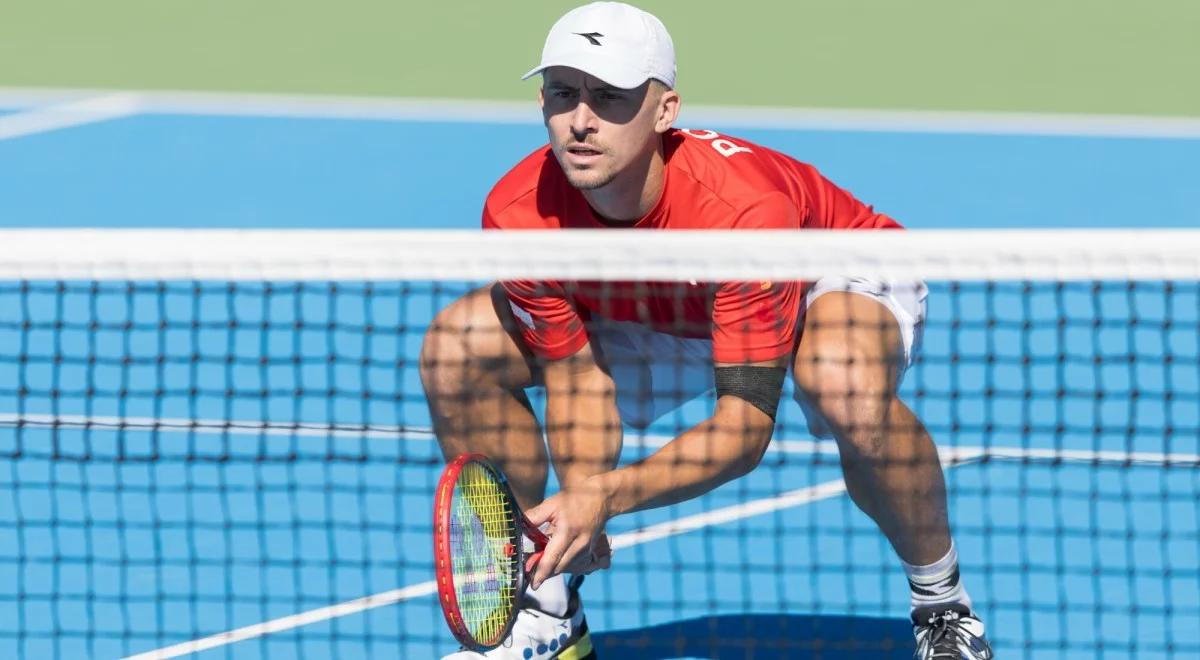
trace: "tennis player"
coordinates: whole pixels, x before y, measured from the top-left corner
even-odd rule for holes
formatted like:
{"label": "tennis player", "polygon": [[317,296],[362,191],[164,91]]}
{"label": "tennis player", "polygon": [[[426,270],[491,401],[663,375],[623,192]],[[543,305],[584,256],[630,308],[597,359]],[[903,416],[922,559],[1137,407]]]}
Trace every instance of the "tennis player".
{"label": "tennis player", "polygon": [[[509,641],[485,655],[461,650],[447,658],[582,659],[594,657],[578,593],[579,575],[609,564],[605,523],[615,515],[691,499],[754,469],[769,444],[785,377],[790,374],[813,433],[838,440],[848,494],[878,525],[899,556],[909,580],[918,659],[993,657],[963,583],[949,529],[944,481],[934,444],[924,426],[897,395],[898,382],[918,346],[927,293],[923,283],[829,277],[816,282],[630,283],[507,281],[470,293],[440,312],[425,337],[420,372],[444,455],[479,450],[499,462],[533,523],[547,524],[552,537]],[[658,18],[624,3],[598,2],[569,11],[550,30],[540,64],[525,76],[543,78],[539,98],[550,141],[520,162],[499,181],[486,200],[482,226],[492,230],[583,228],[644,231],[679,229],[900,229],[895,220],[875,212],[807,165],[760,145],[710,131],[672,128],[680,109],[672,39]],[[623,423],[642,428],[693,395],[716,389],[712,416],[644,460],[616,469]],[[545,440],[524,388],[545,386]],[[548,472],[547,447],[562,490],[543,501]]]}

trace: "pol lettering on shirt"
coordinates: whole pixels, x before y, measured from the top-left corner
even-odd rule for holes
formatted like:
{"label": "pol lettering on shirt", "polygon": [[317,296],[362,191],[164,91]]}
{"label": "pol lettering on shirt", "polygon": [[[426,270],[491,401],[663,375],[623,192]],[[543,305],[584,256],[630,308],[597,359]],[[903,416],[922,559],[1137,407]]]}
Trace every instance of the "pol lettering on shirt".
{"label": "pol lettering on shirt", "polygon": [[726,138],[721,137],[717,132],[709,130],[679,129],[681,133],[694,137],[701,140],[710,141],[711,146],[719,153],[723,156],[729,157],[737,153],[753,153],[750,148],[738,145]]}

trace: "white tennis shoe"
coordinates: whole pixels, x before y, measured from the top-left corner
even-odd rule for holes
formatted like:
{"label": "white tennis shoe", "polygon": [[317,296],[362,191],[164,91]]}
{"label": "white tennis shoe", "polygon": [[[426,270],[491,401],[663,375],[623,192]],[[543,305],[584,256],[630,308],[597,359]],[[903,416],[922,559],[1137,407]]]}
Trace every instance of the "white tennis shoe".
{"label": "white tennis shoe", "polygon": [[528,607],[519,610],[511,634],[500,646],[485,653],[463,650],[446,656],[441,660],[596,660],[578,591],[584,576],[578,575],[571,579],[568,585],[569,601],[567,612],[562,618]]}
{"label": "white tennis shoe", "polygon": [[993,660],[993,652],[985,636],[984,625],[968,608],[955,604],[917,609],[912,616],[917,647],[913,660]]}

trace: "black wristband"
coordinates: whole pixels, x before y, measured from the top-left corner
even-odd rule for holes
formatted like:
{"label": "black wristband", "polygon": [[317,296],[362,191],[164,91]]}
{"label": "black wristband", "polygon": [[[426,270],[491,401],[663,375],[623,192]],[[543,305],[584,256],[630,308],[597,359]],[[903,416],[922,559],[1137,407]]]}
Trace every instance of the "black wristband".
{"label": "black wristband", "polygon": [[725,395],[735,396],[749,403],[770,417],[774,421],[776,416],[786,369],[782,367],[735,365],[715,368],[715,385],[718,399]]}

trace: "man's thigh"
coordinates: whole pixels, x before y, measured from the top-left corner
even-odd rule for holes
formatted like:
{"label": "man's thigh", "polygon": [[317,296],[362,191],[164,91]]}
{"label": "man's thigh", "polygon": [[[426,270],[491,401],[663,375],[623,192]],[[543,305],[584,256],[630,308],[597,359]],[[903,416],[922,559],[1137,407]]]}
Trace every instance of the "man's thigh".
{"label": "man's thigh", "polygon": [[[591,340],[600,347],[597,353],[612,376],[616,387],[618,406],[623,422],[635,428],[643,428],[698,396],[711,392],[714,386],[711,340],[678,337],[654,331],[635,323],[600,321],[590,328]],[[819,333],[845,333],[849,325],[845,317],[824,320],[807,313],[816,301],[832,293],[848,294],[875,301],[882,308],[873,316],[886,319],[895,329],[897,381],[919,348],[927,291],[924,283],[878,281],[855,278],[823,278],[808,291],[801,311],[809,341],[820,340]],[[810,421],[810,428],[815,421],[821,437],[832,437],[799,387],[794,397]],[[870,332],[881,323],[858,323],[860,331]],[[824,306],[832,308],[838,297],[825,298]]]}
{"label": "man's thigh", "polygon": [[[840,277],[826,277],[816,282],[806,293],[801,313],[804,320],[804,335],[810,334],[809,322],[816,320],[809,312],[817,301],[831,294],[848,294],[872,300],[888,311],[887,318],[895,321],[899,337],[900,362],[903,369],[910,365],[920,345],[926,310],[927,287],[923,282]],[[842,331],[871,326],[879,327],[878,323],[871,324],[871,318],[856,319],[851,314],[842,324]],[[835,316],[832,321],[825,323],[830,332],[839,332],[838,322],[843,320]]]}
{"label": "man's thigh", "polygon": [[796,381],[795,398],[805,413],[811,433],[820,438],[829,438],[833,436],[821,413],[817,395],[850,395],[853,389],[877,388],[879,392],[859,392],[868,395],[894,392],[919,348],[926,309],[927,287],[920,281],[875,280],[860,278],[830,277],[821,279],[807,292],[802,308],[803,328],[793,367]]}
{"label": "man's thigh", "polygon": [[524,344],[502,287],[493,283],[465,294],[440,311],[427,330],[422,349],[421,362],[423,373],[433,380],[444,381],[451,378],[450,390],[469,387],[472,382],[489,382],[513,389],[541,384],[541,372],[533,355]]}

